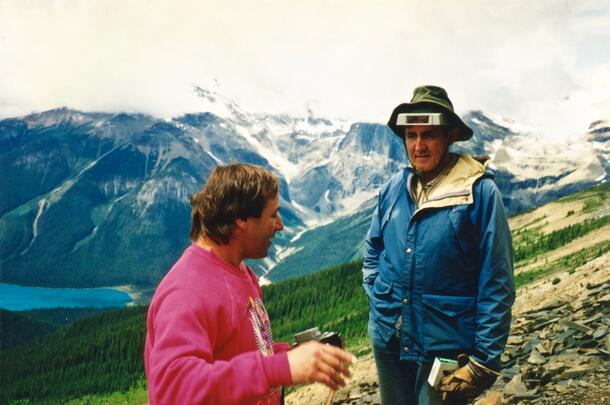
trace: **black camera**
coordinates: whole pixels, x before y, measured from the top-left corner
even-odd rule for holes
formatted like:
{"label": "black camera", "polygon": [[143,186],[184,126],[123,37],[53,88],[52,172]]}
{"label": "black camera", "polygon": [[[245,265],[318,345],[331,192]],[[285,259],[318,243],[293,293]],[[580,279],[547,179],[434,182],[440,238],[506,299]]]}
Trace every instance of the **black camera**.
{"label": "black camera", "polygon": [[343,341],[340,333],[335,331],[321,333],[318,327],[315,327],[298,333],[294,335],[295,345],[299,345],[308,341],[315,340],[321,343],[325,344],[329,344],[339,348],[343,348]]}

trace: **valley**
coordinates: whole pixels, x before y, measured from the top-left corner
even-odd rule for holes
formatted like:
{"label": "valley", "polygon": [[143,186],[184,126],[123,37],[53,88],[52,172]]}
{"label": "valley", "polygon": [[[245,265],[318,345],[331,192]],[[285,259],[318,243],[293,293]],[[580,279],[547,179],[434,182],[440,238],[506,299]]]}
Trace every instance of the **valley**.
{"label": "valley", "polygon": [[[21,316],[13,321],[23,326],[3,329],[3,333],[29,334],[31,340],[0,350],[0,363],[13,365],[10,372],[0,374],[0,402],[98,404],[140,404],[146,401],[146,386],[143,367],[142,352],[145,329],[146,306],[135,306],[88,315],[65,326],[47,327],[39,324],[53,319],[50,312],[28,314],[30,325]],[[361,262],[357,260],[312,274],[287,280],[263,287],[265,303],[270,316],[276,341],[292,341],[294,333],[317,325],[322,330],[340,331],[349,350],[358,356],[359,362],[354,368],[355,375],[348,387],[337,395],[345,403],[356,403],[356,397],[375,399],[375,371],[366,334],[368,307],[361,285]],[[549,324],[554,328],[544,332],[528,325],[529,314],[551,305],[557,305],[568,315],[570,302],[590,314],[589,305],[606,306],[610,284],[610,235],[606,225],[582,231],[565,245],[555,245],[535,256],[516,263],[517,279],[522,275],[513,312],[513,335],[529,334],[539,339],[564,331],[564,324]],[[590,220],[608,218],[610,184],[606,183],[510,218],[515,245],[519,246],[528,230],[533,237],[528,243],[532,246],[542,245],[545,236],[583,224]],[[519,385],[518,395],[533,395],[537,398],[556,398],[562,391],[576,399],[589,395],[598,400],[606,395],[603,390],[589,390],[569,377],[572,371],[557,375],[550,385],[536,382],[523,350],[531,350],[534,346],[519,347],[506,352],[518,357],[507,357],[507,371],[494,387],[491,394],[512,401],[511,387]],[[610,352],[604,339],[608,340],[607,315],[601,314],[591,321],[576,310],[571,316],[571,322],[590,324],[595,334],[584,334],[567,347],[545,355],[549,361],[563,362],[565,371],[578,366],[581,380],[592,381],[607,368],[603,350]],[[291,390],[286,404],[315,403],[329,392],[322,387],[314,385]],[[602,358],[601,362],[577,363],[568,355],[587,349],[586,359]],[[507,385],[522,370],[524,386],[514,383]],[[3,341],[20,342],[12,336],[2,337]]]}

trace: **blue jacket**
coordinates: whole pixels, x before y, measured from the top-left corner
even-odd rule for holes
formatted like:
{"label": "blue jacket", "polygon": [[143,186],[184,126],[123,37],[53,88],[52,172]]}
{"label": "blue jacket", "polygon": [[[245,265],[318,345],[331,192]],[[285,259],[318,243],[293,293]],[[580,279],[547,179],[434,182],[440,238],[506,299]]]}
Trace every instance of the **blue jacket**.
{"label": "blue jacket", "polygon": [[461,353],[469,354],[475,361],[493,370],[499,370],[501,354],[505,346],[511,322],[511,309],[515,296],[511,236],[500,193],[493,180],[493,172],[478,161],[468,155],[460,155],[456,163],[443,181],[420,207],[416,207],[411,189],[413,169],[407,168],[393,176],[379,193],[378,202],[366,240],[364,256],[363,285],[370,303],[369,334],[376,344],[386,344],[398,330],[401,360],[430,361],[436,356],[454,358]]}

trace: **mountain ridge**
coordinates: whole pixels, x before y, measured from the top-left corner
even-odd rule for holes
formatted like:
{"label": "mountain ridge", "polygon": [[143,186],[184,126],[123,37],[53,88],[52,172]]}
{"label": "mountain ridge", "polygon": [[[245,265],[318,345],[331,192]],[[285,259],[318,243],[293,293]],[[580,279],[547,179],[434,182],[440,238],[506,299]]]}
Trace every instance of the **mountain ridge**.
{"label": "mountain ridge", "polygon": [[[17,284],[82,287],[120,284],[155,285],[186,246],[190,217],[188,197],[199,189],[215,164],[239,161],[261,165],[277,175],[281,183],[281,213],[287,229],[275,239],[268,259],[248,261],[260,276],[281,271],[282,262],[301,251],[291,240],[322,224],[329,230],[327,240],[343,243],[352,236],[338,231],[333,235],[331,222],[347,225],[346,217],[359,218],[359,207],[370,202],[388,177],[406,164],[404,145],[385,125],[331,120],[312,116],[295,118],[285,115],[250,114],[216,92],[202,92],[211,110],[167,119],[158,119],[144,114],[87,112],[61,108],[0,121],[0,170],[10,175],[0,177],[0,188],[5,191],[0,198],[0,264],[3,268],[3,281]],[[588,132],[566,152],[563,145],[537,145],[536,140],[479,111],[473,111],[463,117],[476,130],[473,140],[453,146],[454,151],[492,155],[498,168],[496,178],[509,212],[513,213],[525,210],[566,194],[606,181],[610,172],[610,148],[607,137],[607,121],[594,122]],[[311,272],[334,263],[320,262],[309,266]]]}

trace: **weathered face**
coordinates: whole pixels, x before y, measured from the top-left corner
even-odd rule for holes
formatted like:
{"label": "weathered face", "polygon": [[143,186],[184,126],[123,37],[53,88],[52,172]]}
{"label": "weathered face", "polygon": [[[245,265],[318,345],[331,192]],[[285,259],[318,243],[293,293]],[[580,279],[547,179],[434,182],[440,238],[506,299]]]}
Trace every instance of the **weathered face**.
{"label": "weathered face", "polygon": [[441,171],[448,158],[448,148],[451,143],[449,137],[441,126],[423,125],[413,125],[405,128],[405,136],[404,138],[408,155],[414,167],[426,177],[433,177]]}
{"label": "weathered face", "polygon": [[261,214],[260,218],[247,218],[246,245],[247,247],[245,253],[245,258],[263,258],[267,256],[268,250],[277,231],[285,229],[279,213],[280,202],[279,204],[279,195],[274,198],[267,200]]}

